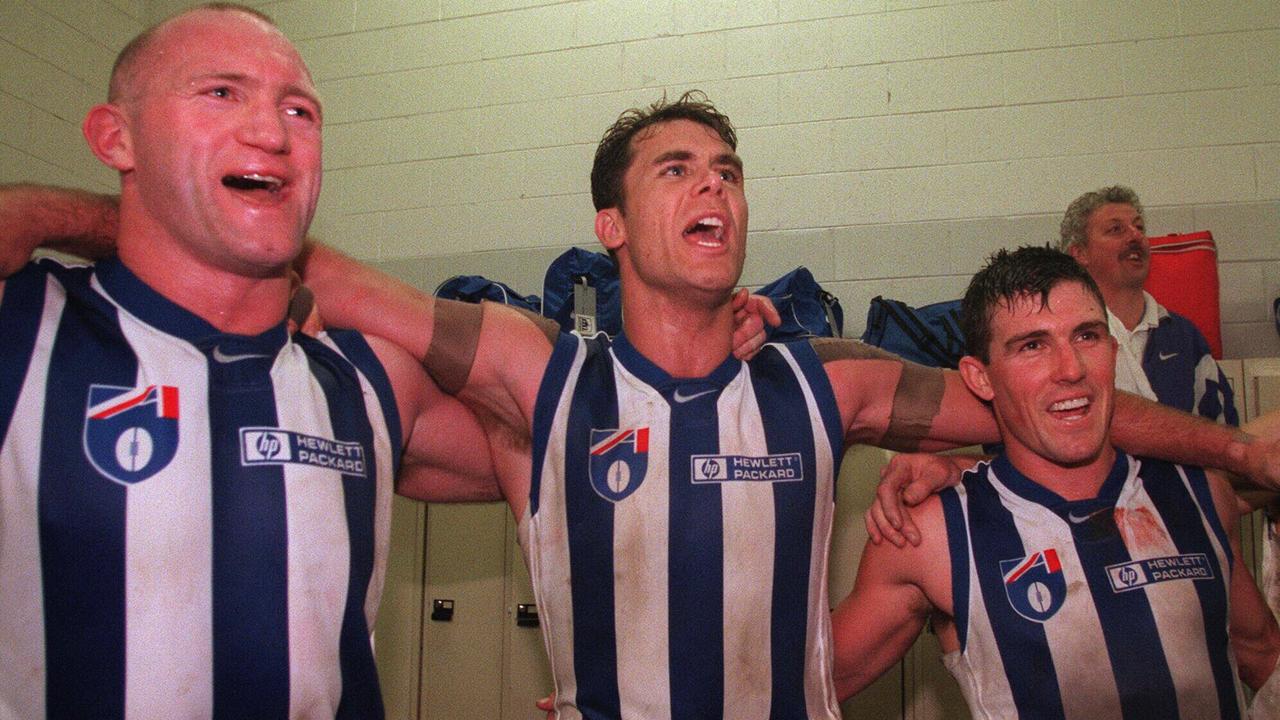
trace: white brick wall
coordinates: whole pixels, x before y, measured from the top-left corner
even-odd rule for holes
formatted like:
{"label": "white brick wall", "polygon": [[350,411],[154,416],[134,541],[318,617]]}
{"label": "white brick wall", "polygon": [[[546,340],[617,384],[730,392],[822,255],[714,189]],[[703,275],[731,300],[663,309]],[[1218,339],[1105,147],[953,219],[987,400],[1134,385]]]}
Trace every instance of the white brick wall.
{"label": "white brick wall", "polygon": [[[266,0],[252,3],[275,16],[305,54],[326,102],[326,185],[315,230],[341,248],[427,286],[457,271],[487,274],[529,292],[540,292],[541,269],[563,246],[593,244],[587,176],[595,141],[620,110],[693,87],[704,89],[739,124],[754,228],[744,282],[759,285],[802,263],[843,299],[849,332],[860,332],[867,299],[879,293],[922,303],[956,295],[987,251],[1002,246],[1051,240],[1064,205],[1082,190],[1116,182],[1130,184],[1144,196],[1153,234],[1210,228],[1218,239],[1226,352],[1232,356],[1280,354],[1268,304],[1280,291],[1280,51],[1280,3],[1201,0],[945,2],[941,0],[425,0]],[[140,26],[189,3],[177,0],[9,0],[0,6],[0,180],[30,179],[108,189],[114,179],[94,162],[78,137],[79,118],[102,95],[112,55]]]}

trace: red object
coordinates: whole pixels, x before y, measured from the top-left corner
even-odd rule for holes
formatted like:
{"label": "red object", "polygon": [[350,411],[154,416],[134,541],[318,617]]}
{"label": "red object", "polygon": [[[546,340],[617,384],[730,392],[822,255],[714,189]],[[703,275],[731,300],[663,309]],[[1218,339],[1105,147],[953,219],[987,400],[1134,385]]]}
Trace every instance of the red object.
{"label": "red object", "polygon": [[1150,238],[1151,252],[1150,272],[1144,286],[1147,291],[1168,309],[1186,317],[1200,330],[1207,340],[1214,358],[1222,359],[1219,281],[1217,267],[1216,247],[1210,230],[1189,233]]}

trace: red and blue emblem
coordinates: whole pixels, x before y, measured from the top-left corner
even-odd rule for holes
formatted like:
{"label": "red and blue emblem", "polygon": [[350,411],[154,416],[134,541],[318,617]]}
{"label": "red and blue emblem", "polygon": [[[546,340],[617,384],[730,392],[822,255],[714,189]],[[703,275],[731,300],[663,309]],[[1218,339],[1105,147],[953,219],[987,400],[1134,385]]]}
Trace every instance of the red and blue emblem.
{"label": "red and blue emblem", "polygon": [[1055,614],[1064,604],[1066,597],[1066,583],[1061,563],[1056,550],[1052,548],[1037,552],[1023,558],[999,561],[1008,600],[1018,614],[1031,621],[1043,623]]}
{"label": "red and blue emblem", "polygon": [[612,502],[618,502],[633,493],[643,481],[647,468],[649,427],[618,429],[592,429],[589,465],[592,486],[601,497]]}
{"label": "red and blue emblem", "polygon": [[155,385],[133,388],[92,384],[89,389],[84,430],[84,446],[88,459],[100,473],[121,484],[133,484],[151,477],[167,466],[175,456],[178,444],[179,402],[178,387]]}

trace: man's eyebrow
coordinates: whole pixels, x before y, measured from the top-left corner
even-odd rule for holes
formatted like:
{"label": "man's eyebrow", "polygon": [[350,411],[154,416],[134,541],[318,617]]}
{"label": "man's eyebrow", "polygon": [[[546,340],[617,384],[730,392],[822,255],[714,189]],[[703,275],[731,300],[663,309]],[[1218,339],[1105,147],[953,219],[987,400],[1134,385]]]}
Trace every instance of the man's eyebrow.
{"label": "man's eyebrow", "polygon": [[741,174],[743,170],[743,162],[740,156],[735,153],[723,153],[715,158],[715,164],[726,164],[733,167]]}
{"label": "man's eyebrow", "polygon": [[1012,337],[1005,341],[1004,347],[1009,348],[1029,340],[1045,338],[1049,336],[1049,331],[1042,329],[1036,329]]}
{"label": "man's eyebrow", "polygon": [[1094,330],[1102,332],[1102,334],[1109,334],[1109,326],[1105,321],[1096,319],[1085,321],[1076,326],[1075,331],[1077,333],[1087,330]]}
{"label": "man's eyebrow", "polygon": [[684,150],[670,150],[655,157],[652,164],[657,165],[672,161],[687,161],[692,159],[693,155],[690,151]]}

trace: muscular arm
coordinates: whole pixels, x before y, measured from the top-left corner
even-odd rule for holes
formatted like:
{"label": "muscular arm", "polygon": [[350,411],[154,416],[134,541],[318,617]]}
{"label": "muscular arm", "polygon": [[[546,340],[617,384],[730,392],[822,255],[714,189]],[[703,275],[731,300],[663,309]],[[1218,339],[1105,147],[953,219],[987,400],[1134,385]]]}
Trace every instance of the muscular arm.
{"label": "muscular arm", "polygon": [[922,366],[858,341],[822,338],[811,341],[831,381],[839,406],[848,444],[864,443],[901,451],[935,450],[992,441],[998,438],[998,431],[990,409],[968,390],[958,373]]}
{"label": "muscular arm", "polygon": [[842,701],[868,686],[904,656],[919,635],[924,624],[937,605],[950,606],[950,599],[937,597],[943,591],[949,596],[949,565],[940,502],[935,498],[915,512],[921,513],[917,520],[928,528],[925,544],[920,547],[899,548],[888,544],[866,543],[853,590],[833,611],[834,673],[837,695]]}
{"label": "muscular arm", "polygon": [[80,190],[24,184],[0,184],[0,277],[6,277],[26,265],[37,246],[90,259],[106,257],[113,254],[118,227],[118,197]]}
{"label": "muscular arm", "polygon": [[485,501],[502,499],[485,433],[474,414],[455,399],[443,394],[426,376],[420,365],[401,349],[388,341],[368,335],[368,341],[391,379],[402,424],[404,447],[400,471],[396,478],[396,490],[400,494],[413,499],[431,502]]}
{"label": "muscular arm", "polygon": [[1247,566],[1243,561],[1235,496],[1221,473],[1209,471],[1208,475],[1215,508],[1230,540],[1234,562],[1231,575],[1229,630],[1231,646],[1235,656],[1241,679],[1256,691],[1269,678],[1280,658],[1280,629],[1273,614],[1266,604]]}

